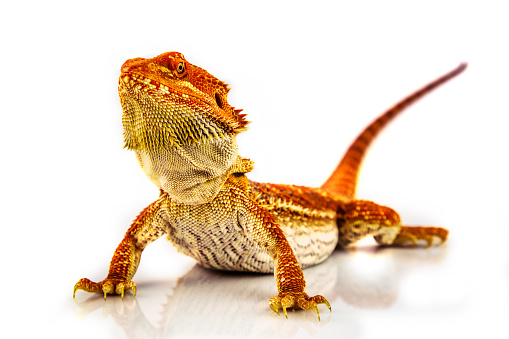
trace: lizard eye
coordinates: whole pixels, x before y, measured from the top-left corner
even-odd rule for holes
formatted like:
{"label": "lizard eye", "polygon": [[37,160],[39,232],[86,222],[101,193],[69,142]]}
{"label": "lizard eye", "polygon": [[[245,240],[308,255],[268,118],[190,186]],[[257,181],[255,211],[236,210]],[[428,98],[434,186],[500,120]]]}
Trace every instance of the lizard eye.
{"label": "lizard eye", "polygon": [[181,62],[178,64],[176,69],[178,74],[182,74],[185,70],[185,66],[183,62]]}
{"label": "lizard eye", "polygon": [[182,78],[187,75],[187,71],[186,62],[183,56],[178,53],[174,53],[170,52],[164,58],[161,63],[165,68],[178,78]]}

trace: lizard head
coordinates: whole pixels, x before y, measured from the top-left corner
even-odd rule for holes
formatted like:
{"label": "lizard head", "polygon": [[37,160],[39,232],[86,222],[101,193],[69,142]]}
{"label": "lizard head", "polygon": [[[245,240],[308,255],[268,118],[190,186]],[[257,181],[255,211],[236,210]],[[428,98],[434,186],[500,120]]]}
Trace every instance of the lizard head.
{"label": "lizard head", "polygon": [[137,58],[127,60],[121,68],[121,75],[119,81],[119,92],[123,113],[124,140],[126,148],[137,150],[151,150],[171,147],[175,145],[182,146],[227,136],[233,136],[245,130],[248,123],[245,119],[245,114],[240,114],[241,110],[237,110],[228,104],[227,97],[229,86],[203,69],[188,62],[180,52],[167,52],[151,59]]}
{"label": "lizard head", "polygon": [[140,165],[151,181],[166,192],[174,200],[189,204],[197,204],[209,201],[216,195],[229,175],[239,167],[243,162],[239,156],[236,135],[246,129],[247,122],[243,113],[228,104],[227,97],[229,89],[227,85],[203,69],[188,62],[181,53],[167,52],[151,59],[137,58],[128,60],[123,64],[119,81],[119,94],[123,111],[122,122],[124,129],[125,147],[135,151]]}

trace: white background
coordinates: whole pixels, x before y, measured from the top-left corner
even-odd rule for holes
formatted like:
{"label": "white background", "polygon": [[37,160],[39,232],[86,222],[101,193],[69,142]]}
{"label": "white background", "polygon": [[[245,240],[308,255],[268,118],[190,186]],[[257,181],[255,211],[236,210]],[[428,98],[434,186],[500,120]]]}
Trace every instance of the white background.
{"label": "white background", "polygon": [[[300,2],[258,1],[253,3],[217,1],[87,1],[13,1],[1,4],[0,141],[3,149],[1,164],[1,273],[2,313],[0,330],[12,337],[50,336],[79,338],[272,336],[276,337],[407,338],[442,338],[471,335],[489,338],[508,338],[509,302],[508,190],[507,137],[509,54],[507,50],[509,26],[504,1],[358,1],[353,5],[321,1]],[[181,51],[191,63],[197,64],[231,85],[229,102],[249,114],[250,130],[238,137],[242,155],[256,161],[251,180],[318,186],[326,179],[353,138],[378,114],[411,92],[466,60],[469,64],[467,71],[415,105],[386,129],[369,152],[362,173],[357,196],[396,208],[408,225],[440,225],[451,229],[449,244],[433,250],[376,250],[368,245],[349,252],[336,252],[328,262],[305,271],[309,294],[325,294],[333,305],[332,315],[323,306],[320,324],[311,312],[290,312],[288,321],[269,310],[267,300],[277,292],[271,276],[221,274],[200,269],[161,239],[146,249],[136,279],[139,296],[107,299],[79,292],[74,303],[71,293],[75,282],[84,276],[96,281],[105,277],[111,255],[134,217],[159,194],[139,168],[133,154],[122,149],[121,110],[116,89],[120,66],[128,58],[153,56],[170,50]]]}

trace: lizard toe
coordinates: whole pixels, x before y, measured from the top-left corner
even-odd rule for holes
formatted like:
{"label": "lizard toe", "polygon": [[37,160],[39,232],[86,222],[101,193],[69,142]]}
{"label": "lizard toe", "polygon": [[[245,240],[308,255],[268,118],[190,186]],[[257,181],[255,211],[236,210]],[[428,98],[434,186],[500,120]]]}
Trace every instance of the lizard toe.
{"label": "lizard toe", "polygon": [[102,281],[97,283],[93,282],[86,278],[82,278],[75,284],[73,292],[73,299],[79,289],[87,292],[94,293],[104,294],[105,301],[108,294],[115,294],[120,295],[123,300],[125,291],[132,290],[135,297],[136,295],[136,284],[132,281],[127,281],[115,279],[111,279],[107,278]]}
{"label": "lizard toe", "polygon": [[273,311],[279,315],[279,308],[281,308],[287,319],[287,309],[293,309],[314,310],[317,314],[319,322],[320,320],[320,316],[318,308],[318,304],[324,304],[331,310],[330,304],[323,296],[319,295],[313,297],[309,297],[306,293],[302,292],[298,293],[281,293],[277,296],[270,299],[269,302],[270,307]]}

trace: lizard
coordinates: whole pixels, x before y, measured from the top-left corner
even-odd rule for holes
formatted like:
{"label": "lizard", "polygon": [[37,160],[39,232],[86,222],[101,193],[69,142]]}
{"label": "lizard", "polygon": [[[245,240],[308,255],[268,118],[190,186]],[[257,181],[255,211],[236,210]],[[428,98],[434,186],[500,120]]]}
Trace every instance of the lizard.
{"label": "lizard", "polygon": [[147,245],[164,235],[183,253],[193,258],[202,266],[210,269],[274,274],[278,294],[269,300],[269,307],[279,315],[280,308],[287,318],[287,309],[315,310],[320,320],[318,305],[324,304],[331,310],[330,303],[322,295],[308,296],[302,269],[323,262],[335,249],[348,247],[363,237],[372,236],[382,246],[438,246],[448,239],[448,230],[440,227],[412,227],[403,225],[397,212],[391,208],[356,198],[356,186],[362,160],[369,146],[385,126],[408,106],[435,88],[462,72],[467,67],[464,63],[410,95],[386,111],[363,130],[347,150],[336,169],[320,188],[253,182],[246,177],[254,165],[251,160],[240,156],[235,136],[247,130],[246,114],[228,103],[229,86],[205,70],[192,64],[180,52],[166,52],[155,57],[129,59],[122,65],[118,85],[122,114],[124,147],[134,152],[141,167],[150,180],[160,189],[159,198],[148,206],[137,216],[114,252],[106,278],[98,283],[82,277],[74,286],[73,299],[78,290],[95,293],[121,295],[130,289],[136,297],[136,285],[132,280],[139,265],[142,252]]}

